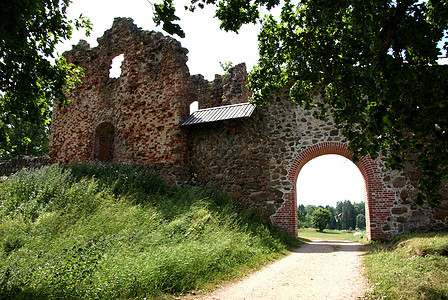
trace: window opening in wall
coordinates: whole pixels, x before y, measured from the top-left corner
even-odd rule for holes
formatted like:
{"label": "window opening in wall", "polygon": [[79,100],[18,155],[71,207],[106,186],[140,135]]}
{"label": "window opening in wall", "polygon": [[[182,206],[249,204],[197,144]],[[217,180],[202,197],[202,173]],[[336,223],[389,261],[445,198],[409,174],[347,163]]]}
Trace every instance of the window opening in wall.
{"label": "window opening in wall", "polygon": [[198,110],[199,109],[199,105],[198,101],[195,101],[191,103],[190,106],[190,114],[191,114]]}
{"label": "window opening in wall", "polygon": [[119,78],[121,75],[121,71],[122,63],[124,60],[124,54],[121,54],[112,59],[111,69],[110,67],[109,76],[111,78]]}
{"label": "window opening in wall", "polygon": [[100,123],[95,132],[94,156],[94,158],[100,161],[105,162],[112,162],[114,157],[114,138],[115,132],[114,127],[110,122]]}
{"label": "window opening in wall", "polygon": [[343,156],[330,154],[328,155],[323,155],[311,160],[303,166],[298,175],[296,182],[298,213],[298,222],[299,228],[308,227],[313,227],[312,222],[312,217],[315,210],[320,206],[330,211],[331,217],[327,229],[342,230],[365,230],[366,226],[365,209],[366,196],[365,185],[365,181],[357,166],[351,161]]}

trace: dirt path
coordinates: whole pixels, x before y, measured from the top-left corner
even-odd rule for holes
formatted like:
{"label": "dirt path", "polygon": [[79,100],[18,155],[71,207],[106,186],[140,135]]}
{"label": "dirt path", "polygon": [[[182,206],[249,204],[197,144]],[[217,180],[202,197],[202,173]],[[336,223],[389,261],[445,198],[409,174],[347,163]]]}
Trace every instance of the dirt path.
{"label": "dirt path", "polygon": [[315,241],[302,246],[283,259],[267,266],[239,282],[221,288],[209,295],[200,297],[195,299],[214,300],[245,299],[247,300],[260,299],[358,299],[364,295],[366,288],[366,282],[361,273],[361,257],[363,253],[359,251],[360,244],[344,241]]}

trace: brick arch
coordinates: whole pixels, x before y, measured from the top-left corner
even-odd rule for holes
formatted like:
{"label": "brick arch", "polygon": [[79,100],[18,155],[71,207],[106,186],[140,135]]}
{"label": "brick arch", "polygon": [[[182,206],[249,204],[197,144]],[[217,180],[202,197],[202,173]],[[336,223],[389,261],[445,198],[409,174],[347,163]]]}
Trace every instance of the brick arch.
{"label": "brick arch", "polygon": [[[395,193],[384,185],[383,180],[383,176],[376,162],[369,157],[361,157],[356,164],[364,179],[366,186],[366,224],[368,239],[389,238],[393,236],[387,223],[390,215],[390,210],[395,199]],[[324,142],[312,146],[299,153],[287,168],[288,172],[288,183],[289,189],[285,189],[283,196],[284,202],[280,208],[275,214],[271,216],[271,221],[289,233],[297,237],[297,199],[296,182],[299,172],[306,163],[313,159],[322,155],[331,154],[337,154],[352,160],[353,153],[348,148],[347,144],[339,142]]]}

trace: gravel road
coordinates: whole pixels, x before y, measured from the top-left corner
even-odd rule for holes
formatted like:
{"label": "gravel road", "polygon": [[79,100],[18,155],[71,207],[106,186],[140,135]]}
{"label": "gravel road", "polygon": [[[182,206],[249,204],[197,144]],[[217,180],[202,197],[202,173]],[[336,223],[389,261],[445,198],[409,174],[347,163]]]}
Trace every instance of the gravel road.
{"label": "gravel road", "polygon": [[218,289],[214,292],[205,296],[195,297],[193,299],[214,300],[244,299],[248,300],[257,299],[334,299],[359,299],[363,297],[367,287],[366,282],[361,273],[361,257],[364,253],[359,251],[360,245],[355,243],[344,241],[314,241],[302,246],[286,257],[269,265],[240,281]]}

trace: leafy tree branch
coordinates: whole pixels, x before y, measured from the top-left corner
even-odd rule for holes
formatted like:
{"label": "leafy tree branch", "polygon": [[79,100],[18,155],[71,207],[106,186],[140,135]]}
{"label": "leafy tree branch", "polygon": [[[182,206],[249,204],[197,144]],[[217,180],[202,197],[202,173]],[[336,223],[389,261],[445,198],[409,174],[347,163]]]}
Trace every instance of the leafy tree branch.
{"label": "leafy tree branch", "polygon": [[[223,30],[238,31],[242,25],[259,21],[262,7],[269,9],[280,4],[282,10],[279,20],[269,15],[262,20],[263,27],[259,35],[259,62],[249,76],[250,87],[254,93],[252,101],[259,105],[273,103],[273,96],[281,89],[289,87],[291,99],[307,109],[313,109],[316,117],[324,119],[331,115],[348,141],[355,160],[362,156],[383,157],[391,169],[403,169],[406,163],[411,163],[420,180],[416,186],[421,192],[416,200],[419,203],[437,204],[440,198],[439,191],[448,180],[448,97],[448,66],[438,64],[438,59],[448,47],[448,2],[441,0],[418,1],[414,0],[354,0],[350,1],[328,0],[276,1],[253,0],[194,1],[190,4],[214,5]],[[322,90],[321,100],[311,96],[310,91]]]}
{"label": "leafy tree branch", "polygon": [[[32,154],[30,153],[18,153],[18,149],[23,149],[29,141],[34,127],[41,127],[48,126],[51,114],[51,108],[54,103],[66,104],[68,100],[67,95],[71,87],[80,82],[82,70],[72,65],[67,64],[64,58],[55,57],[55,47],[59,42],[70,38],[74,28],[85,28],[88,32],[90,28],[90,22],[81,16],[76,20],[68,20],[66,11],[71,0],[42,0],[36,1],[17,0],[3,2],[0,8],[0,153],[2,160],[14,154]],[[24,133],[19,135],[12,133],[12,129],[19,123],[30,129],[30,133]]]}

